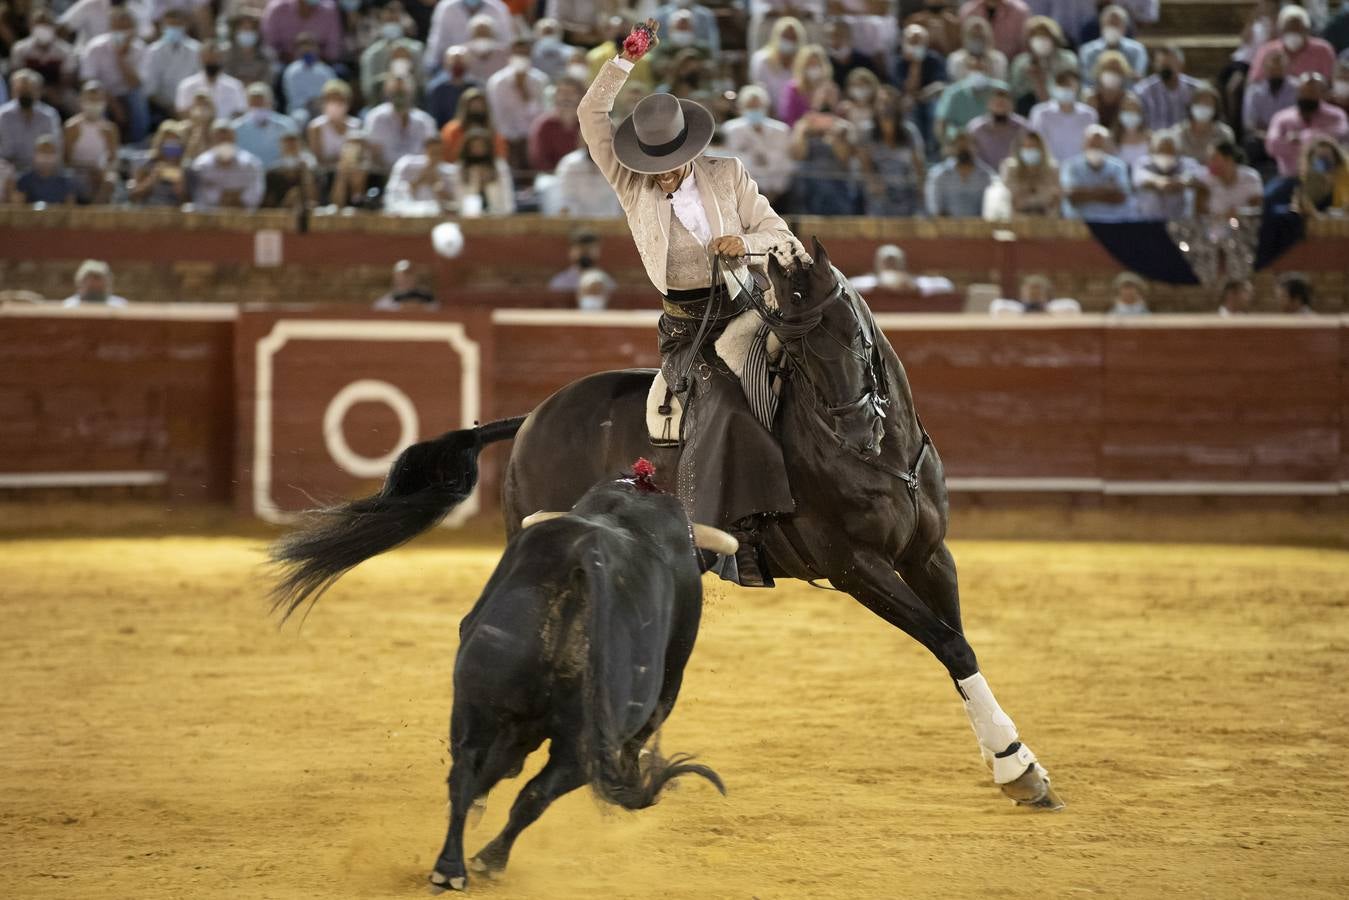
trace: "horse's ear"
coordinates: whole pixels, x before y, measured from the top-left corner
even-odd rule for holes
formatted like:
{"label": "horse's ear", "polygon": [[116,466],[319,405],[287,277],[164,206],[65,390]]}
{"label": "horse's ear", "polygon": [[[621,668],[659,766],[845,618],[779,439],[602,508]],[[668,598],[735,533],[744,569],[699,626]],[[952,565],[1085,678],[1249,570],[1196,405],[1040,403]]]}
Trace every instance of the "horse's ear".
{"label": "horse's ear", "polygon": [[827,252],[817,236],[812,235],[812,249],[811,254],[813,261],[813,267],[826,272],[830,270],[830,263],[828,257]]}

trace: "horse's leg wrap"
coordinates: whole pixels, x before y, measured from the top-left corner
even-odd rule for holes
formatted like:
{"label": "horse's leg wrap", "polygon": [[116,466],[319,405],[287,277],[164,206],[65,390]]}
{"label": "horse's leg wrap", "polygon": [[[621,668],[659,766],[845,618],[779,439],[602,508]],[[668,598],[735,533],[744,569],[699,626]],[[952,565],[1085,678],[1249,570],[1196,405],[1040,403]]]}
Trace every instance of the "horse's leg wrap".
{"label": "horse's leg wrap", "polygon": [[1019,778],[1036,759],[1030,749],[1018,741],[1017,729],[1008,715],[1001,709],[982,674],[976,673],[955,683],[963,698],[965,709],[985,759],[991,765],[995,783],[1006,784]]}

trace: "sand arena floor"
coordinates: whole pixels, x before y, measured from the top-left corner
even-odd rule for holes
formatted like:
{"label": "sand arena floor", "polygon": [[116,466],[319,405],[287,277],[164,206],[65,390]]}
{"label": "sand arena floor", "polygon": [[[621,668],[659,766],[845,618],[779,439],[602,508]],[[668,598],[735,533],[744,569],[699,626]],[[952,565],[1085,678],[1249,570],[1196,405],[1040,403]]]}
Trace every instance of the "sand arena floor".
{"label": "sand arena floor", "polygon": [[[1018,811],[990,786],[956,696],[935,660],[846,597],[794,585],[769,593],[710,586],[703,632],[663,746],[698,753],[726,778],[729,798],[691,781],[642,814],[609,813],[580,791],[557,804],[521,841],[506,879],[471,887],[491,900],[628,898],[1171,897],[1343,897],[1349,894],[1349,703],[1349,553],[1232,547],[964,542],[954,547],[963,572],[967,628],[991,683],[1070,805],[1058,815]],[[262,615],[257,537],[29,540],[0,543],[0,853],[6,898],[424,897],[425,876],[443,837],[446,720],[456,627],[497,558],[492,547],[457,549],[443,540],[402,550],[359,569],[322,601],[302,630],[277,628]],[[472,852],[501,824],[519,779],[499,787],[468,843]]]}

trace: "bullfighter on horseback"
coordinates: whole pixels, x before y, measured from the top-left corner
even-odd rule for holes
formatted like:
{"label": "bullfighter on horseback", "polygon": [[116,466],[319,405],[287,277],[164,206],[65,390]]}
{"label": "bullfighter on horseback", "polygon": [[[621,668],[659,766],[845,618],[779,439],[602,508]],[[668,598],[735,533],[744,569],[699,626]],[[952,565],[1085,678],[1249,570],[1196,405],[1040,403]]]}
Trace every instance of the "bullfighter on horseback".
{"label": "bullfighter on horseback", "polygon": [[[743,359],[723,359],[712,348],[731,329],[745,336],[735,344],[742,349],[758,340],[760,361],[766,330],[760,330],[744,292],[766,290],[767,279],[750,271],[745,260],[775,252],[783,256],[804,256],[799,243],[737,159],[704,156],[716,126],[712,114],[698,103],[660,92],[643,98],[616,129],[609,115],[634,63],[657,42],[655,20],[635,28],[619,55],[602,66],[578,107],[580,132],[593,160],[617,194],[649,278],[663,296],[663,314],[658,324],[663,380],[683,412],[683,453],[676,488],[692,519],[730,529],[741,542],[734,572],[722,568],[722,574],[748,586],[771,586],[758,543],[758,528],[769,519],[795,510],[782,453],[769,428],[775,398],[768,396],[767,371],[743,371]],[[752,408],[746,389],[760,394]]]}

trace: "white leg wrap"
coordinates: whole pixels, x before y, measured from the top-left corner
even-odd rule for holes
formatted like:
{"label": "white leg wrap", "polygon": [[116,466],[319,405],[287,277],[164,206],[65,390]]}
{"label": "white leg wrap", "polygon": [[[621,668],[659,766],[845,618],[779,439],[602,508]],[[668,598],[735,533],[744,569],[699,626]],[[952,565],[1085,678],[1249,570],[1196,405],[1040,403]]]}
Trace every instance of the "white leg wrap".
{"label": "white leg wrap", "polygon": [[1035,759],[1034,754],[1023,745],[1018,746],[1015,752],[1001,758],[996,755],[1004,752],[1017,742],[1017,730],[1013,722],[999,706],[982,674],[978,673],[956,682],[964,698],[964,705],[985,760],[992,766],[995,783],[1004,784],[1017,779]]}

